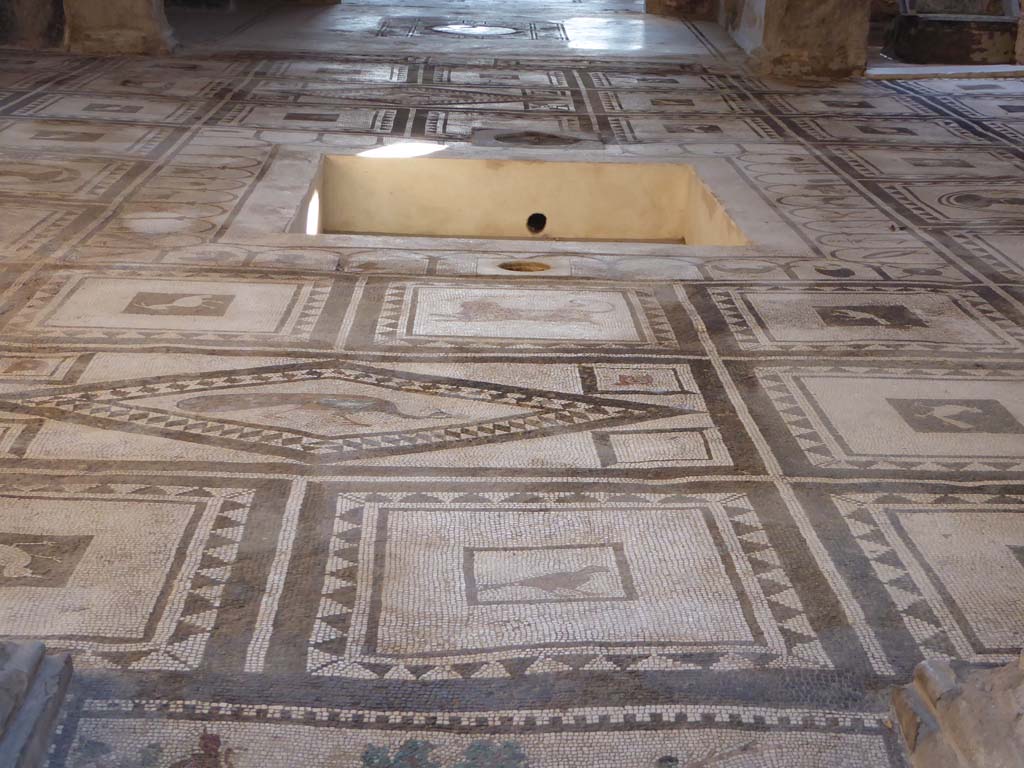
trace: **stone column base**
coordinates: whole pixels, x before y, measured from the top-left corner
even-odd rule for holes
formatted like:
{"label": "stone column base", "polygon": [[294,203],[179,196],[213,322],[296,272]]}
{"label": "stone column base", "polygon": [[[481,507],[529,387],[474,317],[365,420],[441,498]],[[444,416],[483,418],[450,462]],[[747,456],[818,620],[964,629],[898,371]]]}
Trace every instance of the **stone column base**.
{"label": "stone column base", "polygon": [[165,17],[163,0],[65,0],[65,46],[70,52],[95,55],[150,54],[166,54],[172,51],[176,45],[170,26]]}
{"label": "stone column base", "polygon": [[110,55],[134,54],[165,55],[171,53],[177,45],[172,36],[162,36],[156,37],[132,30],[108,30],[95,35],[81,34],[67,41],[65,47],[70,53],[105,56]]}

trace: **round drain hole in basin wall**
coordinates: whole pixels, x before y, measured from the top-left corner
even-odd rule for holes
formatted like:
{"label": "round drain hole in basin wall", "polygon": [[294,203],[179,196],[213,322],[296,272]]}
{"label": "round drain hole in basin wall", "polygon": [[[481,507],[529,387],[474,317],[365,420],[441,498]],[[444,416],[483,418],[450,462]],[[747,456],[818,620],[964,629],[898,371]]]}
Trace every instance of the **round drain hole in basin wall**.
{"label": "round drain hole in basin wall", "polygon": [[540,261],[517,260],[503,262],[498,265],[500,269],[517,272],[539,272],[551,269],[550,265]]}
{"label": "round drain hole in basin wall", "polygon": [[535,131],[521,131],[519,132],[502,133],[494,135],[494,141],[505,144],[532,146],[566,146],[579,143],[579,139],[571,137]]}
{"label": "round drain hole in basin wall", "polygon": [[498,26],[494,26],[466,23],[458,23],[431,27],[432,31],[441,33],[450,34],[472,36],[497,36],[514,34],[518,31],[513,28]]}
{"label": "round drain hole in basin wall", "polygon": [[534,234],[539,234],[545,229],[547,222],[547,218],[545,214],[539,213],[532,213],[527,220],[527,229]]}

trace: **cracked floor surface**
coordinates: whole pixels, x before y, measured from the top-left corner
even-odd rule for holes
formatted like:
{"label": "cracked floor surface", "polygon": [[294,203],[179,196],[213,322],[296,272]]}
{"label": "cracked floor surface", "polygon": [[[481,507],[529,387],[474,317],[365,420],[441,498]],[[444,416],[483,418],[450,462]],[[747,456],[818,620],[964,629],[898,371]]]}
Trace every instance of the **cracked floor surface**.
{"label": "cracked floor surface", "polygon": [[[1024,314],[1024,81],[1005,79],[784,84],[751,75],[714,27],[646,18],[631,4],[574,2],[570,5],[389,7],[368,3],[264,15],[196,37],[172,59],[103,59],[5,50],[0,57],[0,634],[42,638],[75,654],[76,677],[50,765],[100,768],[159,766],[531,768],[902,766],[886,696],[924,658],[1008,661],[1024,643]],[[491,129],[578,137],[615,162],[712,163],[730,176],[721,201],[740,218],[761,205],[768,248],[755,221],[749,249],[671,245],[246,234],[240,227],[285,156],[359,151],[417,140],[471,151]],[[571,18],[590,17],[590,39],[626,14],[632,42],[575,46]],[[571,146],[496,149],[516,157],[574,159]],[[451,24],[499,27],[504,43],[434,30]],[[510,258],[546,261],[549,271],[510,275],[495,266]]]}

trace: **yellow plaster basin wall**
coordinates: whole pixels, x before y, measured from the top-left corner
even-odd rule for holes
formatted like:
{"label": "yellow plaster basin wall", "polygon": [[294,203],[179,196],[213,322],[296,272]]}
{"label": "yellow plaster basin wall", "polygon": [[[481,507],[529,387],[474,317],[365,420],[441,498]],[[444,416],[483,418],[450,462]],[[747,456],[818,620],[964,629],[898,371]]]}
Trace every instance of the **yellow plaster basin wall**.
{"label": "yellow plaster basin wall", "polygon": [[[606,163],[427,158],[378,158],[327,156],[320,181],[320,230],[329,234],[380,234],[413,236],[581,240],[683,242],[692,245],[748,246],[749,242],[691,166],[678,164]],[[527,219],[537,212],[547,217],[543,232],[535,234],[527,228]]]}

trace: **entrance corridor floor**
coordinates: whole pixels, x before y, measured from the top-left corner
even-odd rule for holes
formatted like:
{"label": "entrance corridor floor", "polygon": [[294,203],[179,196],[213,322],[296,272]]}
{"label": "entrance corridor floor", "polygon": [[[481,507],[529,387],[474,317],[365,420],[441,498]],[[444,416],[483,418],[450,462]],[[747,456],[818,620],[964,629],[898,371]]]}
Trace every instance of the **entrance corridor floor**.
{"label": "entrance corridor floor", "polygon": [[[716,27],[646,17],[630,2],[569,4],[392,6],[368,3],[255,14],[241,25],[179,21],[185,48],[172,58],[97,58],[7,50],[0,53],[0,631],[74,652],[76,674],[50,764],[80,768],[895,768],[903,764],[887,698],[923,658],[1009,662],[1024,641],[1024,80],[778,82],[753,75]],[[693,164],[750,241],[748,246],[519,240],[312,235],[288,226],[323,154],[398,154],[427,144],[436,156]],[[505,272],[506,261],[541,262],[546,271]]]}

